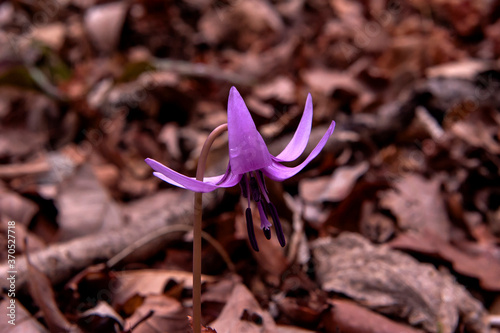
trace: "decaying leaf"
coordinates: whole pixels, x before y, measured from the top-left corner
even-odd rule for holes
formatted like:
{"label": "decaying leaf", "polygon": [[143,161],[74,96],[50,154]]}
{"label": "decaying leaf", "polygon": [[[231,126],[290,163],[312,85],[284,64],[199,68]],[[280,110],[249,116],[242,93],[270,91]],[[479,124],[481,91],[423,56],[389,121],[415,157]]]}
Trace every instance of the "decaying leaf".
{"label": "decaying leaf", "polygon": [[130,327],[141,320],[143,317],[147,316],[150,311],[154,311],[152,316],[143,321],[134,329],[133,333],[159,333],[163,332],[176,333],[183,333],[188,332],[189,324],[186,309],[175,299],[163,295],[147,296],[143,303],[126,322],[125,326],[126,328]]}
{"label": "decaying leaf", "polygon": [[468,36],[478,31],[486,18],[485,17],[491,10],[492,3],[489,1],[480,1],[470,2],[466,0],[432,0],[427,3],[441,18],[450,22],[460,36]]}
{"label": "decaying leaf", "polygon": [[[129,245],[154,232],[159,228],[175,224],[192,222],[192,194],[186,191],[181,193],[175,190],[168,190],[159,193],[149,199],[145,198],[128,207],[134,210],[127,215],[130,223],[124,227],[109,233],[98,233],[75,239],[67,242],[54,244],[38,252],[32,256],[32,260],[49,278],[52,283],[59,283],[70,277],[75,272],[91,265],[99,260],[112,258]],[[174,239],[178,240],[185,232],[180,231],[166,234],[136,250],[129,258],[143,258],[149,254],[154,253]],[[16,267],[19,274],[16,281],[19,288],[23,287],[27,281],[28,271],[25,256],[17,256],[16,261]],[[215,196],[207,196],[204,201],[209,205],[213,205],[216,200]],[[0,273],[6,275],[9,268],[5,262],[0,268]],[[7,281],[0,280],[0,284],[3,288],[8,285]],[[145,225],[144,221],[149,221]]]}
{"label": "decaying leaf", "polygon": [[37,213],[38,209],[37,205],[31,201],[14,192],[9,191],[3,188],[0,183],[0,218],[8,220],[13,220],[22,224],[26,226],[30,223],[33,216]]}
{"label": "decaying leaf", "polygon": [[453,333],[461,320],[468,332],[485,332],[486,328],[483,322],[484,310],[480,302],[475,299],[447,273],[440,272],[430,265],[421,263],[407,255],[384,246],[374,246],[360,235],[344,232],[337,238],[320,238],[312,244],[316,265],[318,281],[324,290],[345,295],[370,308],[389,315],[405,319],[412,325],[423,327],[428,332]]}
{"label": "decaying leaf", "polygon": [[[206,326],[201,325],[201,332],[204,333],[218,333],[213,328]],[[188,316],[189,321],[190,325],[190,328],[193,329],[193,318],[190,316]]]}
{"label": "decaying leaf", "polygon": [[360,229],[361,234],[371,241],[377,243],[382,243],[386,241],[393,235],[395,227],[394,226],[394,222],[388,217],[382,214],[378,213],[373,210],[375,205],[371,202],[367,201],[363,203],[361,210]]}
{"label": "decaying leaf", "polygon": [[6,158],[21,156],[31,154],[38,147],[46,143],[48,137],[43,133],[30,131],[25,129],[19,129],[5,128],[1,125],[0,127],[2,134],[0,137],[0,158]]}
{"label": "decaying leaf", "polygon": [[63,45],[66,31],[65,30],[65,26],[60,22],[55,23],[51,24],[45,26],[35,27],[32,32],[32,36],[33,40],[39,41],[53,49],[59,51]]}
{"label": "decaying leaf", "polygon": [[[163,191],[168,185],[157,180],[144,160],[148,156],[193,177],[207,133],[227,120],[227,93],[232,85],[242,92],[257,127],[274,157],[287,146],[300,120],[308,92],[313,96],[314,114],[310,140],[295,166],[304,160],[322,138],[326,125],[335,120],[338,126],[323,150],[305,170],[283,183],[267,182],[269,193],[282,219],[287,246],[265,240],[254,215],[260,253],[249,250],[246,227],[236,200],[241,190],[237,187],[204,194],[203,227],[229,255],[236,269],[227,269],[213,247],[203,241],[203,271],[215,276],[203,276],[202,323],[214,322],[218,332],[254,332],[411,333],[421,330],[427,333],[489,332],[479,321],[485,310],[463,289],[468,287],[489,311],[488,324],[497,330],[500,301],[493,293],[500,291],[500,207],[499,203],[500,138],[500,37],[499,0],[415,0],[409,1],[293,0],[154,0],[120,1],[87,0],[41,1],[0,1],[0,164],[0,237],[15,220],[16,252],[17,326],[0,325],[0,332],[68,331],[68,323],[88,332],[189,332],[191,281],[193,194],[181,189]],[[206,177],[225,172],[228,163],[227,134],[216,140],[210,152]],[[0,277],[9,273],[7,237],[0,241]],[[344,232],[355,230],[376,244],[388,243],[379,247]],[[26,252],[33,263],[50,281],[28,266]],[[34,296],[24,295],[28,279]],[[0,286],[8,291],[9,281],[2,278]],[[16,241],[27,238],[28,248]],[[415,260],[397,250],[416,255]],[[206,325],[202,332],[216,332]]]}
{"label": "decaying leaf", "polygon": [[467,59],[459,61],[446,63],[427,68],[426,72],[426,76],[429,78],[443,77],[454,78],[458,78],[468,80],[473,80],[477,74],[488,69],[488,64],[484,62],[473,59]]}
{"label": "decaying leaf", "polygon": [[100,301],[95,307],[88,310],[81,314],[79,321],[78,321],[80,326],[85,328],[88,331],[106,331],[113,332],[115,327],[123,329],[124,325],[124,321],[122,317],[106,302]]}
{"label": "decaying leaf", "polygon": [[309,330],[294,326],[277,325],[274,331],[276,333],[313,333],[314,331]]}
{"label": "decaying leaf", "polygon": [[301,195],[306,201],[313,202],[337,202],[346,198],[351,192],[359,177],[363,175],[368,170],[369,166],[368,162],[363,162],[354,166],[343,166],[335,170],[331,177],[321,177],[310,179],[304,179],[299,186],[299,191]]}
{"label": "decaying leaf", "polygon": [[275,324],[269,313],[262,310],[252,294],[244,285],[240,284],[234,287],[230,297],[217,320],[208,325],[213,328],[219,333],[248,332],[248,333],[269,332],[269,333],[274,332]]}
{"label": "decaying leaf", "polygon": [[289,78],[285,76],[280,76],[266,84],[256,88],[255,95],[262,100],[266,100],[275,99],[285,104],[291,104],[295,101],[294,86],[293,81]]}
{"label": "decaying leaf", "polygon": [[[163,294],[166,284],[170,281],[174,281],[178,284],[182,284],[186,288],[192,288],[192,274],[188,272],[160,270],[140,270],[138,271],[128,271],[116,273],[116,288],[114,301],[118,304],[123,304],[129,299],[135,295],[143,297],[150,295],[159,295]],[[202,282],[213,281],[211,277],[203,275],[202,278]]]}
{"label": "decaying leaf", "polygon": [[236,48],[246,48],[254,41],[258,33],[272,32],[272,35],[277,35],[284,27],[281,17],[277,14],[275,8],[266,1],[259,0],[252,3],[244,1],[234,1],[226,5],[220,2],[216,2],[214,7],[203,16],[199,22],[199,29],[205,39],[212,44],[216,44],[228,40],[234,33],[242,37],[236,40]]}
{"label": "decaying leaf", "polygon": [[482,148],[494,154],[500,154],[500,145],[495,137],[498,132],[498,124],[487,124],[484,122],[471,115],[465,120],[454,123],[451,128],[451,132],[456,136],[462,139],[472,146]]}
{"label": "decaying leaf", "polygon": [[439,235],[445,240],[449,239],[450,231],[450,222],[447,215],[442,196],[440,194],[440,182],[437,177],[427,180],[421,176],[416,174],[408,174],[395,182],[395,189],[386,191],[382,194],[380,203],[382,207],[390,209],[397,219],[399,227],[405,230],[409,230],[420,231],[427,230]]}
{"label": "decaying leaf", "polygon": [[377,313],[369,310],[351,301],[341,300],[333,300],[332,303],[333,307],[330,311],[330,315],[326,317],[324,321],[328,331],[333,332],[338,331],[344,333],[422,333],[423,331],[415,329],[400,323],[393,321],[388,318]]}
{"label": "decaying leaf", "polygon": [[320,70],[316,69],[304,71],[302,74],[304,81],[316,92],[320,92],[328,96],[339,90],[356,97],[362,94],[363,88],[361,83],[350,75],[343,72],[339,72],[327,71],[323,69]]}
{"label": "decaying leaf", "polygon": [[39,269],[32,265],[28,257],[27,256],[28,274],[28,287],[30,294],[43,313],[47,325],[52,332],[77,333],[81,333],[81,330],[76,326],[70,323],[59,309],[55,299],[55,295],[49,280]]}
{"label": "decaying leaf", "polygon": [[489,253],[467,253],[454,246],[449,243],[442,240],[439,236],[427,233],[421,234],[406,233],[398,235],[390,244],[393,248],[418,252],[430,255],[436,255],[452,263],[454,269],[461,274],[479,279],[481,286],[485,289],[495,291],[500,291],[500,261]]}
{"label": "decaying leaf", "polygon": [[59,210],[59,226],[60,238],[66,240],[76,237],[120,227],[122,223],[121,213],[117,205],[113,201],[110,196],[96,178],[92,170],[89,166],[83,166],[76,172],[67,185],[60,192],[56,200],[56,205]]}

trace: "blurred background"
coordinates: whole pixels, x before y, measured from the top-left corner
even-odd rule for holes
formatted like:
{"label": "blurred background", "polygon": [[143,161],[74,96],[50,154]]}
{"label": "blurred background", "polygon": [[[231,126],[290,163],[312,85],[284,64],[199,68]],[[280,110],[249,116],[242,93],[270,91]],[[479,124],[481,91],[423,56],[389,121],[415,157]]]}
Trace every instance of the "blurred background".
{"label": "blurred background", "polygon": [[[492,0],[327,0],[141,0],[119,1],[75,0],[21,0],[0,2],[0,217],[2,274],[8,274],[8,230],[15,230],[17,325],[0,328],[0,332],[126,332],[187,332],[190,309],[192,194],[156,179],[143,159],[151,157],[186,175],[194,176],[201,147],[210,131],[227,120],[226,109],[230,86],[238,88],[272,154],[278,154],[290,140],[300,120],[308,92],[313,96],[314,116],[310,144],[297,164],[313,149],[333,119],[338,125],[324,150],[302,173],[282,183],[268,182],[270,194],[280,213],[288,244],[283,250],[274,236],[267,242],[256,227],[261,252],[253,252],[248,242],[238,187],[205,195],[205,216],[203,321],[221,332],[496,332],[500,331],[500,112],[500,1]],[[227,136],[219,138],[211,152],[207,174],[223,173],[227,165]],[[2,321],[7,321],[10,283],[3,279]]]}

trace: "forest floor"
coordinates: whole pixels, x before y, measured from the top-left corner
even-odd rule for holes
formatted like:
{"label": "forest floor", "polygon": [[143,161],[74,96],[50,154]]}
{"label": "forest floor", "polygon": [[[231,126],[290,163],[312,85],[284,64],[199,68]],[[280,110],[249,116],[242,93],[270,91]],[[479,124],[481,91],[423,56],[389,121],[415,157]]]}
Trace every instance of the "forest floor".
{"label": "forest floor", "polygon": [[[0,332],[190,332],[191,305],[192,235],[193,193],[158,180],[143,159],[153,158],[186,175],[194,176],[202,145],[211,130],[226,122],[229,89],[234,85],[242,95],[271,153],[277,155],[290,141],[302,115],[308,92],[312,95],[314,114],[310,143],[297,163],[304,161],[333,119],[337,127],[322,152],[299,174],[282,182],[267,181],[269,195],[277,208],[288,244],[282,249],[274,234],[269,242],[255,225],[260,252],[251,249],[245,225],[246,200],[241,199],[239,186],[204,194],[204,217],[202,319],[209,332],[310,332],[405,333],[500,332],[500,0],[329,1],[311,0],[136,0],[109,2],[93,0],[13,0],[0,3],[0,259],[1,282]],[[227,134],[216,141],[209,158],[207,175],[223,174],[228,162]]]}

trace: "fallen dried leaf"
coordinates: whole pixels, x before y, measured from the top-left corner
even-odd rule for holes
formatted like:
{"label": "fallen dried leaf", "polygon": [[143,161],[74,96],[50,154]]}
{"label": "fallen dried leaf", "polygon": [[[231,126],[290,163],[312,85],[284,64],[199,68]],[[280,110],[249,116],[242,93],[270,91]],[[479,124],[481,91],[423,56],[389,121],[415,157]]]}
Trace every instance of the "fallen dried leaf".
{"label": "fallen dried leaf", "polygon": [[386,246],[374,246],[362,237],[356,234],[344,232],[337,239],[327,238],[319,239],[312,244],[316,265],[317,278],[323,289],[348,296],[368,307],[392,316],[406,319],[412,325],[419,325],[429,332],[453,333],[461,320],[469,332],[485,332],[486,328],[483,321],[484,310],[481,304],[468,293],[464,287],[456,283],[450,275],[438,271],[430,265],[420,263],[408,255],[393,250]]}
{"label": "fallen dried leaf", "polygon": [[99,303],[94,307],[85,311],[85,312],[80,315],[78,322],[81,327],[85,328],[86,331],[99,332],[105,332],[103,331],[111,332],[115,332],[115,325],[118,325],[121,330],[124,326],[124,321],[120,315],[105,301],[99,301]]}
{"label": "fallen dried leaf", "polygon": [[465,59],[460,61],[446,63],[437,65],[426,69],[426,76],[429,78],[445,77],[450,78],[457,78],[467,80],[474,80],[477,75],[481,72],[487,70],[489,66],[485,62],[472,59]]}
{"label": "fallen dried leaf", "polygon": [[397,219],[399,227],[405,230],[423,231],[427,230],[442,237],[446,242],[450,235],[450,224],[440,191],[441,181],[436,177],[428,180],[417,174],[407,174],[394,183],[395,188],[384,192],[381,195],[380,205],[385,208],[390,209]]}
{"label": "fallen dried leaf", "polygon": [[351,95],[356,97],[362,94],[363,88],[362,84],[351,75],[341,72],[327,71],[323,69],[311,69],[303,72],[301,76],[307,84],[313,91],[330,97],[335,91],[340,90],[347,92]]}
{"label": "fallen dried leaf", "polygon": [[438,15],[439,17],[448,21],[452,24],[456,32],[461,36],[469,36],[480,31],[481,27],[493,8],[490,1],[476,1],[472,2],[465,0],[431,0],[428,4]]}
{"label": "fallen dried leaf", "polygon": [[66,185],[61,190],[56,199],[56,206],[59,211],[58,221],[59,227],[59,236],[61,240],[67,240],[77,237],[121,227],[123,222],[119,208],[110,197],[106,190],[98,181],[89,165],[84,165],[76,172]]}
{"label": "fallen dried leaf", "polygon": [[363,162],[354,166],[345,166],[337,168],[330,177],[321,177],[310,179],[305,179],[300,182],[299,187],[299,193],[304,200],[311,202],[336,202],[341,201],[347,197],[351,192],[359,177],[360,177],[369,169],[369,162]]}
{"label": "fallen dried leaf", "polygon": [[[75,272],[83,269],[99,260],[110,259],[126,248],[144,237],[148,237],[162,227],[185,223],[186,224],[192,223],[192,194],[186,191],[182,192],[175,190],[159,192],[153,196],[144,198],[128,205],[125,215],[130,219],[128,225],[112,232],[90,235],[62,243],[54,244],[32,255],[32,261],[48,276],[52,283],[59,283],[70,277]],[[140,248],[126,259],[140,260],[165,247],[170,241],[180,239],[184,232],[180,231],[163,235]],[[15,259],[18,273],[17,285],[20,289],[25,285],[27,277],[27,265],[25,256],[19,256]],[[206,196],[204,202],[208,205],[213,205],[217,198],[216,196]],[[9,269],[6,263],[0,266],[0,274],[6,275]],[[0,280],[0,287],[8,286],[7,281]],[[143,221],[148,221],[147,225]]]}
{"label": "fallen dried leaf", "polygon": [[16,193],[3,188],[0,182],[0,220],[12,220],[22,224],[27,227],[36,213],[38,212],[38,206],[32,201],[27,199]]}
{"label": "fallen dried leaf", "polygon": [[[201,326],[201,332],[204,333],[218,333],[214,329],[210,327],[206,327],[202,325]],[[193,329],[193,320],[191,316],[188,316],[189,321],[190,325],[190,328]]]}
{"label": "fallen dried leaf", "polygon": [[[251,3],[244,1],[235,1],[225,6],[217,3],[212,11],[207,11],[198,24],[203,37],[211,44],[218,44],[225,41],[230,40],[236,43],[236,48],[241,49],[248,49],[252,43],[261,42],[257,37],[260,34],[266,32],[268,36],[278,36],[284,27],[282,20],[274,8],[268,1],[262,0],[257,0]],[[233,39],[229,39],[234,33],[240,38]]]}
{"label": "fallen dried leaf", "polygon": [[361,234],[367,238],[371,241],[377,243],[383,243],[387,241],[393,234],[395,228],[393,220],[386,216],[375,211],[375,205],[371,202],[367,201],[363,203],[361,211],[360,230]]}
{"label": "fallen dried leaf", "polygon": [[28,287],[30,294],[34,301],[40,308],[44,315],[44,318],[51,332],[62,332],[81,333],[80,329],[70,323],[59,309],[55,299],[55,295],[50,282],[46,275],[45,275],[33,265],[31,263],[27,255],[28,275]]}
{"label": "fallen dried leaf", "polygon": [[313,333],[316,331],[313,331],[298,327],[294,326],[277,325],[275,329],[274,333]]}
{"label": "fallen dried leaf", "polygon": [[386,317],[365,308],[351,301],[341,300],[333,300],[332,303],[333,307],[330,311],[330,315],[324,319],[325,325],[329,332],[333,332],[338,331],[344,333],[423,333],[423,331],[415,329],[397,322],[391,320]]}
{"label": "fallen dried leaf", "polygon": [[126,320],[125,328],[130,327],[147,315],[150,311],[154,311],[153,315],[135,327],[133,333],[159,333],[163,332],[176,333],[184,333],[188,332],[189,324],[186,309],[175,299],[162,295],[146,296],[142,305],[135,311],[133,315]]}
{"label": "fallen dried leaf", "polygon": [[[159,295],[163,294],[166,286],[169,281],[174,281],[178,284],[182,284],[187,289],[192,288],[192,273],[188,272],[178,271],[154,270],[144,270],[134,271],[116,272],[116,290],[114,290],[115,296],[113,300],[117,304],[123,304],[129,299],[135,295],[146,297],[150,295]],[[202,275],[202,282],[206,282],[215,281],[210,276]]]}
{"label": "fallen dried leaf", "polygon": [[500,154],[500,145],[495,137],[497,135],[498,125],[494,124],[486,124],[475,117],[469,117],[465,120],[456,122],[452,125],[450,130],[455,136],[460,138],[470,145],[474,147],[482,148],[494,154]]}
{"label": "fallen dried leaf", "polygon": [[[224,333],[245,332],[249,333],[270,332],[268,333],[275,332],[275,328],[276,326],[270,314],[262,310],[252,294],[244,285],[240,284],[235,286],[226,304],[217,320],[208,325],[214,328],[219,333]],[[249,314],[252,319],[248,320]]]}
{"label": "fallen dried leaf", "polygon": [[64,24],[59,22],[51,24],[42,26],[36,26],[31,35],[30,38],[41,42],[48,46],[55,51],[59,51],[63,45],[66,31]]}
{"label": "fallen dried leaf", "polygon": [[481,286],[485,289],[495,291],[500,291],[500,281],[498,278],[500,275],[500,259],[491,256],[488,252],[482,253],[470,254],[463,251],[443,240],[440,236],[427,233],[421,234],[405,233],[400,235],[389,243],[391,247],[398,249],[413,251],[431,255],[436,255],[452,263],[454,269],[461,274],[479,279]]}
{"label": "fallen dried leaf", "polygon": [[5,128],[0,126],[1,133],[0,140],[0,157],[2,159],[15,157],[17,158],[32,154],[37,148],[44,145],[47,141],[47,133],[37,132],[30,131],[26,129],[22,129]]}
{"label": "fallen dried leaf", "polygon": [[259,86],[255,88],[254,94],[259,98],[264,101],[274,99],[284,104],[290,104],[294,103],[295,99],[295,87],[293,81],[289,78],[285,76],[280,76],[265,84]]}

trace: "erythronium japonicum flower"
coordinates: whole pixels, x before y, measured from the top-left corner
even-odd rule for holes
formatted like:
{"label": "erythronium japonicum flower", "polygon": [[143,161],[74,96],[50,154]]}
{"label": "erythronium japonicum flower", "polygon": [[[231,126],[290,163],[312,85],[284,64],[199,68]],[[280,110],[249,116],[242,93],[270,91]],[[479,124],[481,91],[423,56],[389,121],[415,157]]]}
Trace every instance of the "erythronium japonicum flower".
{"label": "erythronium japonicum flower", "polygon": [[264,176],[276,181],[282,181],[293,176],[303,169],[307,164],[319,154],[334,130],[335,122],[333,121],[319,142],[304,161],[295,167],[287,167],[281,162],[289,162],[298,158],[304,151],[308,142],[311,131],[313,111],[312,98],[310,93],[307,98],[303,115],[297,129],[289,143],[279,155],[275,156],[271,155],[262,137],[256,128],[249,111],[236,88],[232,87],[229,94],[228,107],[228,131],[229,163],[225,174],[213,177],[206,177],[201,181],[183,175],[152,159],[146,159],[146,163],[155,170],[154,175],[164,181],[177,186],[197,192],[209,192],[219,188],[228,188],[240,183],[243,197],[247,199],[248,207],[245,212],[249,239],[254,250],[258,252],[258,247],[254,232],[250,204],[251,200],[255,201],[259,211],[261,222],[261,228],[268,240],[271,236],[270,229],[272,225],[268,219],[268,214],[272,217],[280,246],[285,246],[286,242],[277,211],[274,205],[270,202],[265,183]]}

